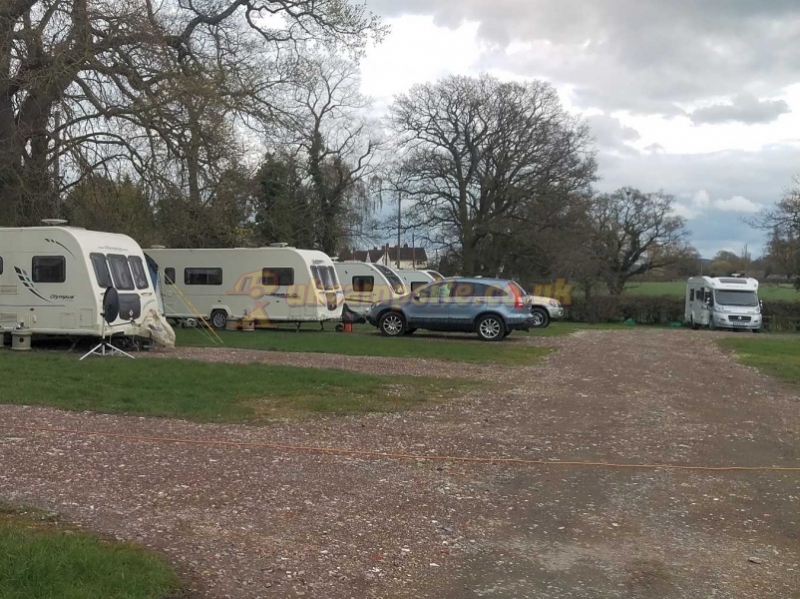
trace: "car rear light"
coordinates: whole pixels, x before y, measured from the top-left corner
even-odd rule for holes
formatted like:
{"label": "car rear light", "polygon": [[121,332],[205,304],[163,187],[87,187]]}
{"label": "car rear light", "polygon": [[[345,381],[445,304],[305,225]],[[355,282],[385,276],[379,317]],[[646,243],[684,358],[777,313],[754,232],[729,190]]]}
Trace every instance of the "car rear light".
{"label": "car rear light", "polygon": [[514,305],[515,309],[519,309],[524,308],[524,302],[523,298],[517,289],[513,285],[509,287],[514,298]]}

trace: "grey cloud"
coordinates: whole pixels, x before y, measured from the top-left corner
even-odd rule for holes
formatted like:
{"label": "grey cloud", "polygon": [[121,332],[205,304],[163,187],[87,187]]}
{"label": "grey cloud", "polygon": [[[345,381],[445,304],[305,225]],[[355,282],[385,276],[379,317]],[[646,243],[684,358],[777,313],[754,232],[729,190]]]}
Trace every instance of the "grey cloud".
{"label": "grey cloud", "polygon": [[746,211],[726,209],[732,199],[742,197],[764,208],[770,207],[783,196],[797,171],[800,160],[800,145],[782,144],[767,147],[759,152],[732,151],[704,154],[682,155],[651,152],[647,153],[623,154],[601,151],[598,156],[599,171],[603,179],[596,185],[600,191],[611,191],[627,185],[649,191],[662,190],[675,196],[685,205],[691,206],[691,199],[705,191],[708,200],[706,209],[697,211],[688,223],[693,243],[705,253],[713,253],[720,248],[747,244],[757,253],[762,249],[766,234],[747,225],[742,218],[749,215]]}
{"label": "grey cloud", "polygon": [[[484,58],[484,66],[508,70],[518,75],[546,77],[557,84],[574,85],[576,101],[583,107],[597,107],[608,111],[624,109],[639,113],[685,114],[680,105],[720,96],[730,96],[748,88],[762,96],[774,95],[800,78],[800,3],[795,0],[668,0],[492,0],[367,0],[372,9],[389,17],[409,13],[433,15],[439,24],[454,27],[467,19],[481,22],[480,35],[494,47]],[[512,56],[505,52],[506,45],[513,40],[529,43],[531,48]]]}
{"label": "grey cloud", "polygon": [[586,118],[586,120],[596,141],[598,148],[621,151],[635,151],[626,142],[640,140],[640,135],[636,129],[624,125],[616,118],[606,115],[593,115]]}
{"label": "grey cloud", "polygon": [[742,93],[735,97],[731,104],[717,104],[694,111],[691,115],[691,120],[696,124],[718,124],[736,122],[748,124],[759,124],[772,122],[784,114],[791,112],[788,104],[782,100],[771,101],[767,100],[761,101],[752,94]]}

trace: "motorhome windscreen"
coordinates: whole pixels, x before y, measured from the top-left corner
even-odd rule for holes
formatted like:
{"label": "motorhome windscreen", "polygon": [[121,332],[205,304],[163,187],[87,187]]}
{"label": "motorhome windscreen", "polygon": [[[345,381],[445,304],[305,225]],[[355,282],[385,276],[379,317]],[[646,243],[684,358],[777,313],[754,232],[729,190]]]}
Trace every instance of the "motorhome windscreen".
{"label": "motorhome windscreen", "polygon": [[725,290],[715,290],[715,303],[722,306],[757,307],[759,304],[757,293],[753,291]]}
{"label": "motorhome windscreen", "polygon": [[90,257],[93,265],[98,284],[101,288],[106,289],[113,286],[111,275],[105,255],[97,253],[92,253]]}
{"label": "motorhome windscreen", "polygon": [[134,281],[130,269],[127,257],[122,255],[110,254],[107,256],[116,289],[126,291],[135,289]]}
{"label": "motorhome windscreen", "polygon": [[143,262],[138,256],[131,256],[129,259],[131,269],[136,286],[140,290],[148,289],[148,279]]}
{"label": "motorhome windscreen", "polygon": [[399,277],[389,268],[382,265],[376,264],[375,266],[386,278],[391,286],[396,289],[398,288],[402,288],[403,284]]}
{"label": "motorhome windscreen", "polygon": [[333,266],[329,266],[325,267],[320,267],[326,269],[327,269],[330,279],[332,283],[333,287],[339,287],[339,283],[338,279],[337,274]]}

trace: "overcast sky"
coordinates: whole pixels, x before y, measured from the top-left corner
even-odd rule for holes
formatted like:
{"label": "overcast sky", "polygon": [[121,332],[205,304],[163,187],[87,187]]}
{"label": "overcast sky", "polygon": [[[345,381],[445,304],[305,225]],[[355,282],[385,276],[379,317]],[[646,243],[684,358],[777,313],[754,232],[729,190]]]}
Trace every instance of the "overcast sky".
{"label": "overcast sky", "polygon": [[800,170],[800,3],[796,0],[517,0],[366,0],[371,10],[383,16],[393,29],[386,42],[371,50],[362,65],[363,87],[381,110],[412,85],[451,74],[475,74],[485,71],[505,79],[545,79],[556,85],[567,108],[586,115],[597,141],[601,179],[597,188],[609,191],[628,184],[646,191],[664,190],[678,198],[677,212],[687,218],[694,244],[706,258],[723,248],[739,252],[746,243],[756,255],[762,250],[764,235],[742,221],[778,200]]}

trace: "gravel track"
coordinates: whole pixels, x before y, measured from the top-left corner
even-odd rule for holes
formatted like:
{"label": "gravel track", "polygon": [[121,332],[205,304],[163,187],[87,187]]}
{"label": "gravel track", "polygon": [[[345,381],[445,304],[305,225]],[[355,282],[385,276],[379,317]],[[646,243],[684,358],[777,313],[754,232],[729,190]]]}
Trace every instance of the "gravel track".
{"label": "gravel track", "polygon": [[[319,597],[323,598],[610,597],[794,598],[800,596],[800,472],[717,473],[528,466],[372,459],[259,449],[152,443],[75,435],[0,430],[0,496],[61,511],[68,519],[99,533],[152,546],[174,564],[197,598]],[[706,465],[800,465],[800,403],[794,389],[737,364],[702,332],[634,330],[585,332],[546,342],[559,349],[538,367],[488,368],[432,361],[293,354],[262,354],[245,350],[181,350],[180,358],[274,363],[380,372],[388,359],[405,373],[429,376],[477,376],[496,383],[494,390],[402,414],[341,418],[327,417],[260,428],[235,425],[203,425],[171,420],[61,412],[44,408],[0,406],[0,424],[94,430],[134,435],[233,440],[443,455]]]}

